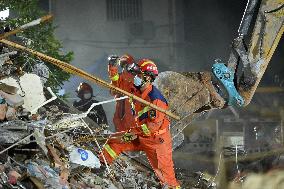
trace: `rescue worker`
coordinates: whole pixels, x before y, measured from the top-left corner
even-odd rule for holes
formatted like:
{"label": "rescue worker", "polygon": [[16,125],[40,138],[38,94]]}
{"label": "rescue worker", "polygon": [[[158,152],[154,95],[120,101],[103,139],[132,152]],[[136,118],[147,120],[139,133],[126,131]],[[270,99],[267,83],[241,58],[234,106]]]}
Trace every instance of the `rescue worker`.
{"label": "rescue worker", "polygon": [[[113,85],[126,91],[131,93],[135,93],[136,90],[133,85],[133,80],[136,67],[137,67],[135,63],[134,59],[131,55],[127,54],[124,55],[120,57],[113,55],[108,57],[108,68],[109,76]],[[125,100],[120,100],[116,102],[116,106],[113,121],[116,131],[124,131],[128,130],[131,126],[133,126],[135,122],[131,110],[131,99],[123,99]],[[121,97],[121,94],[119,94],[112,92],[112,96],[113,95],[117,98]],[[118,71],[118,66],[122,66],[122,71],[120,74]]]}
{"label": "rescue worker", "polygon": [[[86,112],[90,107],[93,103],[98,103],[98,101],[93,98],[93,90],[91,86],[87,83],[83,82],[84,83],[80,83],[76,91],[77,95],[80,99],[79,101],[75,101],[73,104],[73,106],[77,108],[79,111]],[[98,124],[107,124],[108,126],[107,118],[104,110],[101,104],[97,106],[95,106],[88,115],[88,117]]]}
{"label": "rescue worker", "polygon": [[[170,122],[168,117],[163,113],[142,104],[134,100],[135,110],[134,108],[135,125],[119,139],[115,137],[109,139],[108,143],[104,146],[102,154],[100,154],[100,159],[104,155],[108,163],[111,163],[120,153],[130,151],[144,151],[149,161],[149,162],[164,188],[180,188],[179,184],[175,177],[174,167],[172,159],[172,144],[171,135],[169,129]],[[166,100],[160,92],[152,83],[158,74],[158,70],[155,64],[150,59],[142,59],[138,64],[141,71],[142,72],[134,77],[134,85],[136,89],[140,91],[140,97],[164,109],[168,109],[168,105]]]}

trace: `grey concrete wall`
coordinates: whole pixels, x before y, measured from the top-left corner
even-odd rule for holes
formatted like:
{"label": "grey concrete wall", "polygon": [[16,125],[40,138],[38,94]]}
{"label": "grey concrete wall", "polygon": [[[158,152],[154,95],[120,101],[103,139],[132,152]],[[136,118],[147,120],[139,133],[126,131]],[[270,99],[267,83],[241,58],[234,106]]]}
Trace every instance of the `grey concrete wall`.
{"label": "grey concrete wall", "polygon": [[[154,1],[148,0],[143,0],[143,21],[152,21],[154,25],[154,29],[155,37],[150,40],[140,40],[142,39],[129,40],[127,33],[126,26],[128,22],[122,21],[107,21],[106,12],[106,1],[102,0],[86,0],[82,1],[74,0],[62,0],[52,2],[52,11],[55,16],[55,23],[58,24],[57,35],[62,41],[66,50],[73,50],[75,53],[75,59],[73,63],[81,66],[86,65],[92,65],[94,61],[106,54],[121,54],[128,52],[138,58],[142,58],[146,57],[155,59],[166,65],[170,63],[168,62],[169,52],[169,48],[171,40],[169,37],[169,24],[167,1],[163,0],[158,0]],[[87,61],[82,62],[82,58]]]}

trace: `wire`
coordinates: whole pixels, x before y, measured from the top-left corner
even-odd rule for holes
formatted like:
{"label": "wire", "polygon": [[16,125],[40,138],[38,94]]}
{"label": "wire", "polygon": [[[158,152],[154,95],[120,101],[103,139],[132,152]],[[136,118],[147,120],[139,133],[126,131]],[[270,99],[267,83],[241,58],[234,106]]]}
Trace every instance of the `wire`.
{"label": "wire", "polygon": [[235,149],[236,153],[235,151],[235,157],[236,159],[235,160],[236,164],[237,172],[240,173],[238,163],[238,146],[236,145]]}
{"label": "wire", "polygon": [[282,4],[282,5],[272,10],[268,11],[264,11],[264,13],[273,13],[278,11],[282,9],[283,7],[284,9],[284,4]]}
{"label": "wire", "polygon": [[112,102],[122,100],[130,97],[126,96],[123,96],[123,97],[111,99],[112,100],[108,100],[96,103],[93,103],[87,111],[86,113],[85,111],[85,114],[89,114],[92,109],[96,106]]}
{"label": "wire", "polygon": [[[99,150],[102,155],[104,162],[106,166],[106,168],[108,172],[108,174],[111,174],[111,172],[109,168],[108,164],[104,155],[102,152],[102,149],[99,144],[96,138],[94,138],[96,144]],[[81,119],[92,135],[93,135],[93,132],[86,122],[82,119]]]}
{"label": "wire", "polygon": [[1,154],[12,148],[16,146],[20,143],[24,141],[34,135],[33,134],[33,133],[29,135],[19,141],[8,147],[0,152],[0,154]]}
{"label": "wire", "polygon": [[220,169],[220,168],[222,157],[223,152],[221,152],[219,156],[219,160],[217,170],[215,175],[212,181],[213,182],[215,182],[217,176],[218,176]]}
{"label": "wire", "polygon": [[38,109],[53,101],[57,99],[57,96],[55,95],[50,87],[47,87],[47,89],[52,96],[50,99],[44,102],[40,105],[32,110],[31,111],[32,114],[37,112]]}
{"label": "wire", "polygon": [[26,168],[24,169],[28,169],[29,168],[21,164],[12,158],[13,157],[8,156],[9,160],[10,159],[15,163],[21,167]]}

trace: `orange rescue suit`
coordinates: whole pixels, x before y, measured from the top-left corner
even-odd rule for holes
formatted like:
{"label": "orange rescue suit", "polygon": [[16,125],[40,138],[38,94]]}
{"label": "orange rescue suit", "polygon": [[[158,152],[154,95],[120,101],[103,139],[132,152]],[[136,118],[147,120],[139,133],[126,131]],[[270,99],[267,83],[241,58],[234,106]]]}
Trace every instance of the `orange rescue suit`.
{"label": "orange rescue suit", "polygon": [[[171,135],[169,129],[170,122],[168,117],[163,113],[150,108],[140,103],[135,101],[135,112],[136,128],[130,131],[133,132],[138,136],[135,140],[129,142],[125,142],[114,139],[110,139],[106,145],[104,146],[103,153],[108,163],[111,163],[120,153],[128,151],[143,151],[146,153],[148,160],[160,181],[163,185],[167,185],[171,188],[180,188],[178,182],[175,177],[174,167],[172,159],[172,144]],[[146,100],[164,109],[168,109],[167,101],[166,100],[157,88],[151,85],[140,95],[141,98]]]}
{"label": "orange rescue suit", "polygon": [[[125,100],[120,100],[116,102],[116,106],[114,115],[113,120],[114,126],[115,124],[116,131],[126,131],[134,125],[135,125],[135,122],[132,109],[134,108],[131,99],[123,99]],[[122,73],[118,73],[118,67],[109,65],[108,68],[109,76],[112,82],[111,83],[115,86],[121,89],[134,94],[136,91],[135,87],[133,85],[133,75],[125,70],[122,71]],[[121,97],[121,95],[116,93],[112,92],[112,96],[113,95],[117,98]]]}

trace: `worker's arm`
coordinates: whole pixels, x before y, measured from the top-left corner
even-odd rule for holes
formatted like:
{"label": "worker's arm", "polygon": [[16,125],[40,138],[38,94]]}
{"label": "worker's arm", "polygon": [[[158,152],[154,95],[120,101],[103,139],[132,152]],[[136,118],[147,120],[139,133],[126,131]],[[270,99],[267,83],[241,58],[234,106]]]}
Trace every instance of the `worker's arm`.
{"label": "worker's arm", "polygon": [[[115,86],[115,87],[119,87],[120,74],[118,72],[118,68],[117,66],[109,65],[108,64],[108,69],[109,77],[111,81],[111,84]],[[110,89],[110,93],[112,96],[116,96],[118,94],[115,91],[111,90]]]}
{"label": "worker's arm", "polygon": [[[120,75],[118,71],[118,64],[117,62],[119,57],[115,55],[110,55],[108,58],[108,72],[110,80],[111,80],[111,84],[115,86],[116,87],[120,87],[119,85],[121,78],[120,80]],[[111,95],[116,96],[117,94],[116,92],[111,90],[111,92],[110,90]]]}
{"label": "worker's arm", "polygon": [[108,70],[109,76],[113,85],[117,87],[118,82],[119,78],[118,67],[118,61],[119,57],[116,55],[110,55],[108,58]]}
{"label": "worker's arm", "polygon": [[[144,134],[149,135],[153,134],[161,129],[163,129],[162,127],[165,122],[166,124],[165,119],[168,119],[166,115],[163,113],[154,109],[150,109],[146,112],[145,110],[144,115],[144,116],[141,113],[140,118],[141,122],[140,123],[141,128]],[[152,102],[152,103],[159,107],[164,108],[162,109],[167,109],[168,107],[166,103],[158,99],[157,99]],[[142,118],[145,117],[145,119],[141,120],[141,117],[142,115]]]}
{"label": "worker's arm", "polygon": [[118,87],[119,79],[118,67],[115,65],[108,65],[108,71],[109,77],[111,81],[111,82],[114,86]]}

